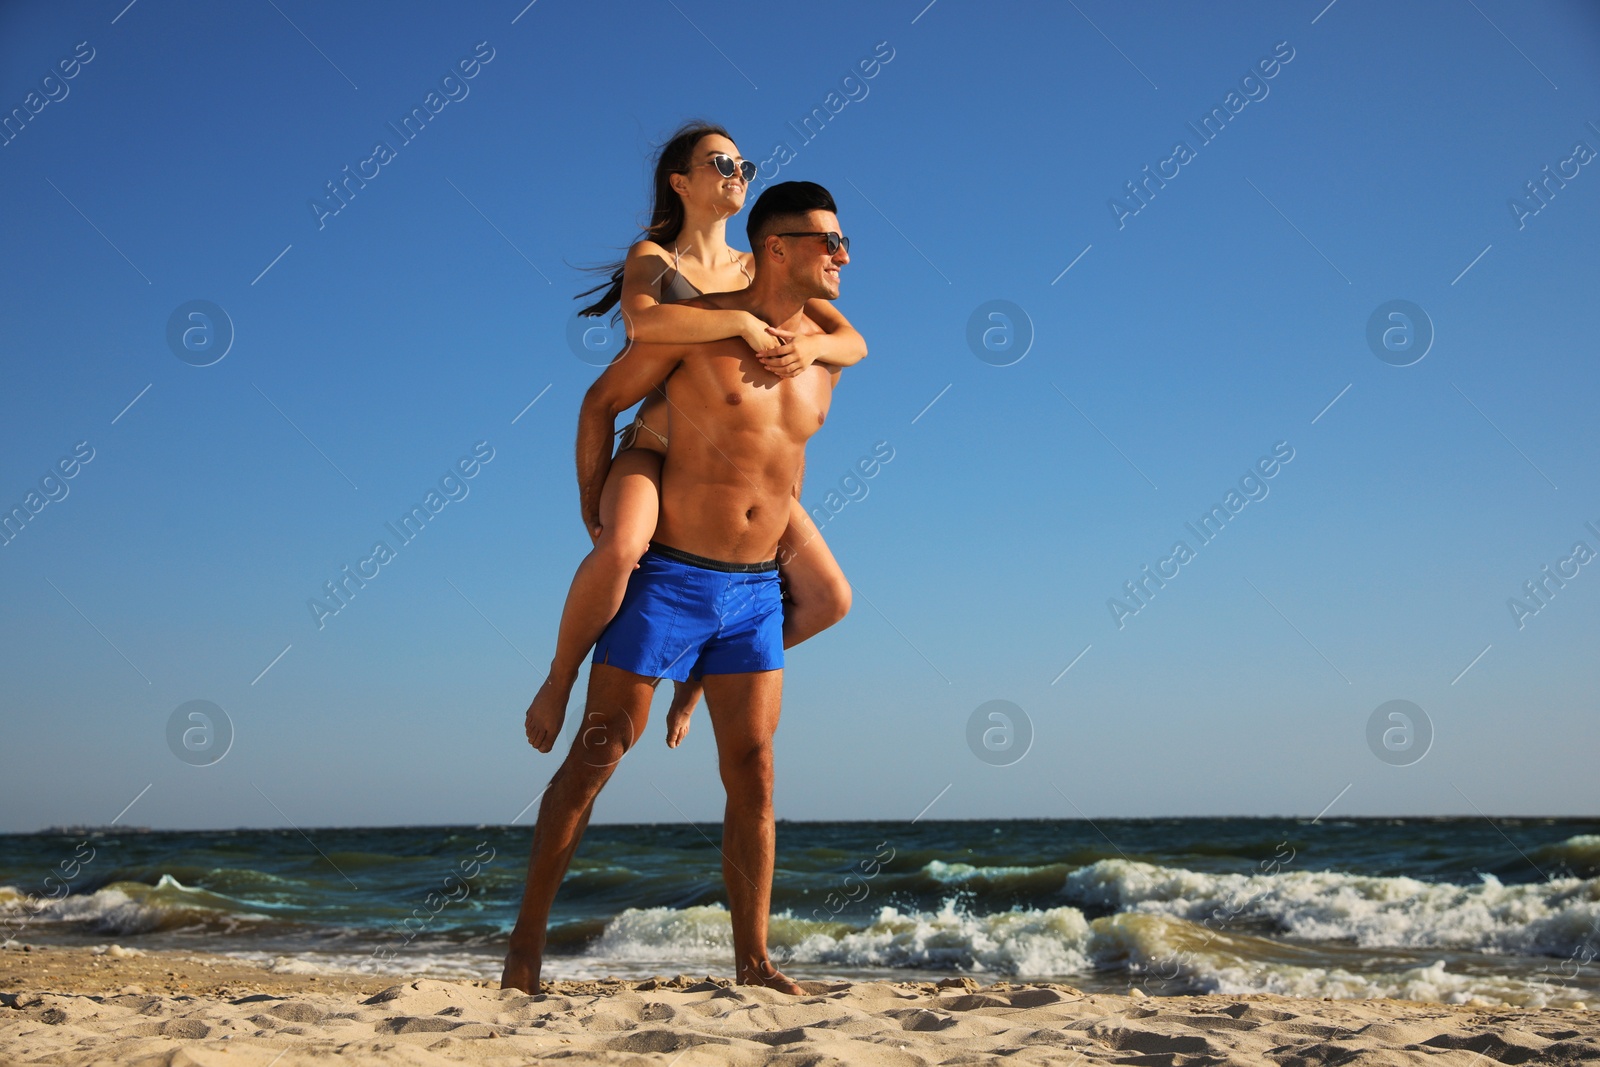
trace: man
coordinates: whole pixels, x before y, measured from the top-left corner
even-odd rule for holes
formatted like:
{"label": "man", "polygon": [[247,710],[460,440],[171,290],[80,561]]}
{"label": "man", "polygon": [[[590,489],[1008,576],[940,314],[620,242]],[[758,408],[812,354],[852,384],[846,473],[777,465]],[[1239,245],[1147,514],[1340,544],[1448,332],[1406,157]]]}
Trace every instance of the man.
{"label": "man", "polygon": [[[559,884],[584,832],[596,798],[619,761],[644,729],[655,685],[663,676],[685,681],[691,672],[702,676],[726,797],[722,854],[734,939],[736,980],[798,994],[803,990],[772,967],[766,947],[775,846],[772,741],[779,717],[783,662],[782,611],[775,555],[798,487],[806,442],[824,422],[839,369],[816,363],[791,379],[768,372],[742,337],[697,344],[633,344],[590,388],[580,413],[578,451],[582,500],[597,500],[608,468],[614,419],[664,382],[672,426],[661,476],[661,510],[652,547],[630,579],[623,605],[595,647],[583,726],[543,797],[530,855],[528,877],[501,985],[537,993],[549,913]],[[789,182],[769,187],[750,211],[746,228],[757,267],[749,289],[686,301],[702,308],[747,310],[772,326],[797,333],[820,332],[802,313],[807,298],[837,299],[840,267],[850,261],[830,194],[815,183]]]}

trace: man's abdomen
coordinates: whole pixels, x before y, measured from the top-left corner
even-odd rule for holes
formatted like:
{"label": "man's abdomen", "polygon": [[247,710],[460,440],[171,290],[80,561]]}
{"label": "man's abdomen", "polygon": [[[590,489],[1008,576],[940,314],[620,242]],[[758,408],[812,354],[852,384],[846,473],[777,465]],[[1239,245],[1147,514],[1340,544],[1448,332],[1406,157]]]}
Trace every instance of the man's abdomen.
{"label": "man's abdomen", "polygon": [[778,543],[788,523],[790,493],[773,488],[702,483],[682,477],[682,472],[663,471],[662,506],[655,539],[687,552],[728,562],[751,563],[775,558]]}

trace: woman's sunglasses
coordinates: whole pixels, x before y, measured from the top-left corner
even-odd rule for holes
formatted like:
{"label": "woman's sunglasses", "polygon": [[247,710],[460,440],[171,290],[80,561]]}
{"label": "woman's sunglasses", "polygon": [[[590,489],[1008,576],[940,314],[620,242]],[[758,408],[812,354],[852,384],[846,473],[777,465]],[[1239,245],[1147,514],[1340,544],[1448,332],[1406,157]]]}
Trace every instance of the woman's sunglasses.
{"label": "woman's sunglasses", "polygon": [[850,238],[831,231],[813,231],[811,232],[787,232],[774,234],[775,236],[786,237],[825,237],[827,244],[827,254],[831,256],[836,254],[841,247],[848,253],[850,242]]}
{"label": "woman's sunglasses", "polygon": [[753,181],[757,173],[757,167],[754,162],[747,160],[736,160],[725,154],[716,154],[710,159],[700,164],[714,166],[723,178],[733,178],[737,172],[743,179],[747,183]]}

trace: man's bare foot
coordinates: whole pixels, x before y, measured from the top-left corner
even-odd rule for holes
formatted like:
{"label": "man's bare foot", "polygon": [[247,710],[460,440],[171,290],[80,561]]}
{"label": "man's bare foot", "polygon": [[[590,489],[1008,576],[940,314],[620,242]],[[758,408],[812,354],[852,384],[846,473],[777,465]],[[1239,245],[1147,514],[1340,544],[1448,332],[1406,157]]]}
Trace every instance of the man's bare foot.
{"label": "man's bare foot", "polygon": [[526,712],[525,729],[529,743],[539,751],[545,753],[550,752],[563,726],[571,685],[559,685],[552,676],[547,678],[541,686]]}
{"label": "man's bare foot", "polygon": [[796,983],[776,970],[769,960],[762,960],[752,964],[747,964],[739,968],[737,984],[760,986],[793,995],[805,995],[805,991]]}
{"label": "man's bare foot", "polygon": [[681,743],[688,733],[691,716],[703,693],[703,681],[697,677],[691,677],[687,682],[675,682],[672,702],[667,715],[667,743],[670,748],[675,748]]}
{"label": "man's bare foot", "polygon": [[507,954],[504,965],[500,989],[518,989],[531,994],[538,994],[540,990],[539,974],[540,962],[537,956],[512,950]]}

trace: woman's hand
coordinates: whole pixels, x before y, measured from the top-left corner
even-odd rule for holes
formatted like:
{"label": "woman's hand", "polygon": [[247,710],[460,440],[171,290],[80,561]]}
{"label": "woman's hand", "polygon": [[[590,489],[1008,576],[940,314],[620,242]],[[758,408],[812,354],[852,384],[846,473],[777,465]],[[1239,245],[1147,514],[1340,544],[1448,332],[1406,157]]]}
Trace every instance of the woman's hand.
{"label": "woman's hand", "polygon": [[768,324],[753,314],[745,312],[740,335],[758,355],[776,348],[782,343],[772,332]]}
{"label": "woman's hand", "polygon": [[783,343],[759,354],[760,361],[770,372],[781,377],[792,378],[804,372],[818,357],[819,335],[799,335],[773,327],[768,327],[768,333]]}

